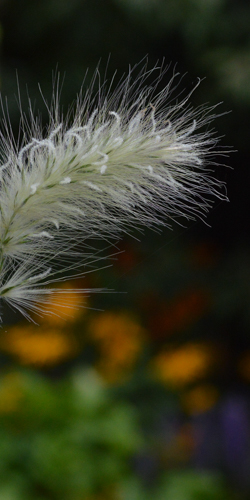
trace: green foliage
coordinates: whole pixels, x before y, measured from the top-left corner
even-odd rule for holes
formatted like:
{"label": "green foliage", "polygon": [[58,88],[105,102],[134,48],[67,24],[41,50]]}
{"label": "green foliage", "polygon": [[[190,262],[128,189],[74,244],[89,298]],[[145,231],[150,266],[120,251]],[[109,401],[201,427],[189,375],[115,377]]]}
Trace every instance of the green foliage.
{"label": "green foliage", "polygon": [[[131,473],[128,459],[135,453],[142,441],[133,412],[129,406],[113,400],[95,373],[91,371],[76,371],[69,381],[51,382],[30,372],[10,374],[1,383],[6,388],[2,396],[2,409],[0,417],[0,499],[37,499],[42,491],[45,498],[65,500],[76,500],[114,488],[121,479]],[[12,398],[13,407],[8,407],[8,402]],[[4,397],[7,401],[4,408]]]}
{"label": "green foliage", "polygon": [[229,493],[226,489],[221,478],[216,475],[209,473],[202,472],[200,473],[192,471],[185,471],[183,472],[173,473],[165,478],[161,486],[157,500],[163,500],[167,499],[176,500],[229,500]]}
{"label": "green foliage", "polygon": [[138,425],[138,413],[128,404],[112,396],[93,370],[78,370],[62,381],[51,381],[30,371],[23,372],[17,371],[4,375],[1,382],[0,440],[0,500],[99,500],[150,500],[153,496],[159,500],[230,500],[228,494],[220,478],[215,475],[189,471],[164,473],[159,482],[148,485],[137,476],[132,466],[132,458],[146,444]]}

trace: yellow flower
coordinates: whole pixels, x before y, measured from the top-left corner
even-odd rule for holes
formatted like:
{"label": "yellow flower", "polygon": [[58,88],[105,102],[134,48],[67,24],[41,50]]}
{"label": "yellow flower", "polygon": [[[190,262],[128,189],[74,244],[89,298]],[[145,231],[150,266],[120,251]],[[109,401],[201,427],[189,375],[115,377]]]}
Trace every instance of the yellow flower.
{"label": "yellow flower", "polygon": [[5,338],[2,338],[1,345],[3,350],[17,357],[22,364],[39,366],[48,365],[52,365],[70,357],[76,353],[76,343],[74,338],[56,328],[51,327],[45,330],[42,326],[39,329],[33,325],[29,325],[25,326],[16,326],[11,328]]}
{"label": "yellow flower", "polygon": [[145,331],[137,321],[126,312],[104,312],[93,318],[90,324],[90,331],[98,347],[100,354],[100,358],[97,367],[107,380],[114,381],[127,374],[135,362],[141,349],[142,342],[145,335]]}
{"label": "yellow flower", "polygon": [[153,359],[153,369],[157,376],[163,381],[174,387],[180,387],[204,376],[211,363],[211,350],[207,345],[195,344],[185,344],[183,347],[162,352]]}
{"label": "yellow flower", "polygon": [[59,287],[60,295],[55,293],[55,294],[51,296],[50,301],[43,306],[43,322],[47,324],[59,326],[63,326],[68,323],[72,323],[76,321],[83,313],[87,304],[87,298],[73,288],[69,288],[69,283],[65,283]]}

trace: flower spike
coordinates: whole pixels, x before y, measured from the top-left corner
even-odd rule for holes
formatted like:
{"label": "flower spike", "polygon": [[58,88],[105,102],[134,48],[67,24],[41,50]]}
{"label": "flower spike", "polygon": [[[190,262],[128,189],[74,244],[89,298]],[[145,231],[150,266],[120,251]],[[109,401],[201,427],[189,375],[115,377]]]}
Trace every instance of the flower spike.
{"label": "flower spike", "polygon": [[108,240],[119,237],[124,232],[142,225],[149,227],[170,226],[172,220],[202,218],[210,208],[214,198],[226,200],[225,185],[214,178],[209,167],[216,165],[213,159],[218,141],[208,127],[215,117],[214,108],[201,107],[194,109],[188,104],[190,95],[173,104],[171,95],[174,76],[166,87],[157,92],[162,73],[151,87],[145,84],[155,70],[142,72],[134,82],[132,70],[111,95],[110,89],[105,97],[103,87],[99,88],[98,103],[90,91],[78,96],[75,114],[69,114],[65,119],[60,115],[57,97],[53,98],[54,106],[49,110],[50,122],[46,132],[40,127],[32,112],[30,125],[23,114],[23,142],[20,147],[12,140],[13,134],[5,119],[5,128],[0,137],[2,164],[0,168],[0,297],[21,310],[31,307],[49,294],[43,286],[46,277],[46,284],[54,281],[55,275],[51,269],[51,262],[65,260],[65,276],[68,269],[67,259],[74,253],[74,245],[89,238],[103,238]]}

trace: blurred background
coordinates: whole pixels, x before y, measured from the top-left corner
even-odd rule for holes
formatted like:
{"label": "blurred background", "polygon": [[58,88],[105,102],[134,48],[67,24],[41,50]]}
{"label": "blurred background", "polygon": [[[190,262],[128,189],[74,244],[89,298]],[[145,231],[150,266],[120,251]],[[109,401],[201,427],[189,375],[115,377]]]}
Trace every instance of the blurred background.
{"label": "blurred background", "polygon": [[[249,186],[250,40],[250,4],[247,0],[44,0],[0,0],[1,56],[0,84],[2,95],[7,96],[10,115],[14,130],[18,131],[17,72],[25,110],[28,94],[39,110],[42,105],[38,82],[47,100],[51,98],[52,72],[59,71],[64,81],[61,100],[64,110],[74,100],[88,69],[84,85],[88,85],[98,64],[101,74],[110,79],[117,69],[117,80],[147,55],[149,68],[164,60],[170,67],[161,84],[167,84],[175,69],[185,75],[179,89],[189,92],[200,78],[204,80],[192,96],[192,105],[221,103],[218,113],[231,112],[217,119],[215,125],[223,146],[230,146],[237,151],[224,161],[234,169],[219,167],[215,175],[227,183],[230,203],[216,202],[207,219],[208,225],[198,222],[164,231],[160,234],[149,232],[121,240],[117,255],[103,262],[104,269],[63,285],[74,307],[65,319],[59,305],[52,304],[59,316],[48,315],[36,325],[28,323],[11,311],[6,311],[0,334],[0,500],[185,500],[250,500],[250,296]],[[112,289],[117,293],[81,295],[67,289],[79,286],[85,288],[100,287]]]}

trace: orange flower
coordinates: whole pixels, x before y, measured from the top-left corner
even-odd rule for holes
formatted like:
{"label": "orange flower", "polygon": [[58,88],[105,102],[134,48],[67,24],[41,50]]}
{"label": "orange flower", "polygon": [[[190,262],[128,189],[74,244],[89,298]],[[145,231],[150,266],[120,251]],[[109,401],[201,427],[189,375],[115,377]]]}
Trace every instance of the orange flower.
{"label": "orange flower", "polygon": [[51,327],[45,330],[42,326],[39,329],[33,325],[28,325],[26,326],[16,326],[11,328],[6,336],[2,338],[1,346],[4,351],[17,357],[19,361],[23,364],[41,366],[52,365],[70,357],[76,353],[76,344],[75,340],[67,334],[55,328]]}
{"label": "orange flower", "polygon": [[192,389],[186,393],[182,396],[182,402],[185,409],[189,414],[196,414],[208,411],[210,409],[215,405],[219,397],[218,390],[213,386],[209,384],[204,384],[196,387]]}
{"label": "orange flower", "polygon": [[55,293],[51,297],[50,301],[43,306],[44,315],[43,322],[48,324],[59,326],[75,322],[83,313],[87,305],[87,298],[73,288],[70,288],[70,283],[65,283],[60,286],[59,290],[60,294]]}
{"label": "orange flower", "polygon": [[113,381],[128,372],[135,362],[140,351],[142,342],[145,334],[144,330],[138,322],[126,312],[104,312],[93,318],[90,327],[90,331],[99,348],[100,356],[98,367],[107,380]]}
{"label": "orange flower", "polygon": [[174,387],[180,387],[200,378],[205,375],[211,363],[211,350],[207,345],[195,344],[189,343],[180,348],[162,352],[153,359],[153,369],[157,376],[163,381]]}
{"label": "orange flower", "polygon": [[167,335],[171,335],[176,332],[181,331],[187,328],[202,317],[208,308],[210,298],[206,290],[200,289],[190,289],[175,297],[169,302],[154,300],[151,299],[147,306],[146,314],[149,316],[148,321],[150,330],[155,338],[160,338]]}

